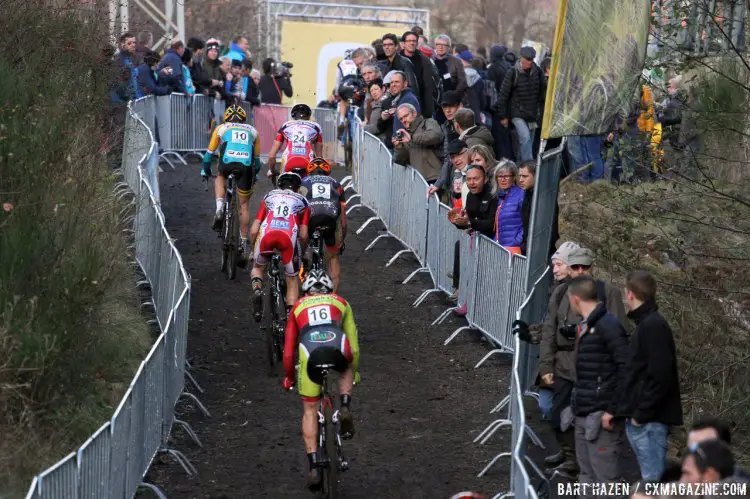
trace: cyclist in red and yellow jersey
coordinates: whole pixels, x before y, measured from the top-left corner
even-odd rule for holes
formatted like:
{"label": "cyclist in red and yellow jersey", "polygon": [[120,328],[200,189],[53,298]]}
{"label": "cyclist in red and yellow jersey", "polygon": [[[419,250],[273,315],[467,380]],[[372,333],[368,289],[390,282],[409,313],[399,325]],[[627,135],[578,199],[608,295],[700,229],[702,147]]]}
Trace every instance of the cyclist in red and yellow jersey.
{"label": "cyclist in red and yellow jersey", "polygon": [[319,365],[333,365],[335,370],[341,374],[338,383],[340,398],[339,418],[342,438],[351,438],[354,434],[353,418],[350,406],[353,383],[358,380],[359,348],[357,330],[351,306],[344,298],[332,293],[333,283],[324,270],[314,269],[308,273],[301,290],[308,295],[300,299],[291,310],[287,321],[283,362],[285,373],[284,388],[288,390],[295,385],[295,352],[298,353],[297,388],[303,402],[302,432],[310,467],[307,480],[308,488],[314,491],[320,488],[321,476],[317,461],[318,403],[321,397],[322,374]]}

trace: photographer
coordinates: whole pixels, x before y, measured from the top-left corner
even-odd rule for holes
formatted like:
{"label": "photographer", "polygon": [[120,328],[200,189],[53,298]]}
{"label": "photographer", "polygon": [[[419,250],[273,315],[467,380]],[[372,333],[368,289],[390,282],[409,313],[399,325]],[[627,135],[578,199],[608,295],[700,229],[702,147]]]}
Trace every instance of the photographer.
{"label": "photographer", "polygon": [[439,124],[433,118],[425,118],[419,114],[414,106],[410,104],[400,104],[397,109],[397,116],[405,128],[397,130],[393,142],[396,152],[395,159],[397,163],[414,167],[425,179],[430,184],[434,183],[440,175],[444,156],[443,143],[443,134]]}
{"label": "photographer", "polygon": [[265,104],[274,104],[278,105],[282,104],[283,96],[285,95],[290,98],[294,95],[290,79],[292,75],[289,70],[293,67],[291,63],[283,62],[277,63],[274,59],[268,58],[263,61],[262,66],[264,74],[261,78],[259,86],[261,102]]}

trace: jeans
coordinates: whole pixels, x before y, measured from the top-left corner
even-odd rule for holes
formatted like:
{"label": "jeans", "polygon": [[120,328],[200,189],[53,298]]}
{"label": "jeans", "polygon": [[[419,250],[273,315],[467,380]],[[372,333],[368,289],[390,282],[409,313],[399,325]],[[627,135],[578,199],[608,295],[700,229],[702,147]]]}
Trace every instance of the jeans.
{"label": "jeans", "polygon": [[668,429],[667,425],[655,422],[651,422],[639,427],[633,426],[629,420],[626,425],[626,435],[639,463],[642,479],[648,481],[652,481],[659,480],[665,469],[666,465],[666,455],[667,449]]}
{"label": "jeans", "polygon": [[590,163],[593,165],[579,174],[579,178],[582,183],[587,184],[603,178],[605,171],[604,162],[601,155],[603,136],[598,135],[594,136],[573,136],[569,137],[568,148],[571,158],[573,172],[574,171]]}
{"label": "jeans", "polygon": [[548,419],[552,410],[554,393],[552,389],[546,388],[540,388],[538,392],[539,398],[539,407],[542,414],[543,419]]}
{"label": "jeans", "polygon": [[513,118],[512,121],[518,137],[519,143],[519,162],[529,161],[533,159],[532,148],[536,129],[530,132],[527,122],[521,118]]}

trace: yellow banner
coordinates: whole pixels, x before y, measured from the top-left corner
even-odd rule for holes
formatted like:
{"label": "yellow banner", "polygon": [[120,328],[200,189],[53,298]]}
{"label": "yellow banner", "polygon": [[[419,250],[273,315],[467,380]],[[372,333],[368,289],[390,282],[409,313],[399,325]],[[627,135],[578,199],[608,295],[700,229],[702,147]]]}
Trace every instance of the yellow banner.
{"label": "yellow banner", "polygon": [[287,21],[283,21],[281,27],[281,60],[293,63],[292,80],[294,95],[292,102],[285,98],[284,103],[303,103],[313,106],[330,96],[333,90],[337,65],[344,57],[345,51],[363,46],[370,46],[371,42],[387,33],[392,32],[400,36],[406,27],[393,25],[376,26]]}
{"label": "yellow banner", "polygon": [[651,0],[561,0],[558,15],[542,132],[544,138],[574,135],[600,134],[609,131],[618,116],[627,114],[634,100],[645,59],[650,24]]}

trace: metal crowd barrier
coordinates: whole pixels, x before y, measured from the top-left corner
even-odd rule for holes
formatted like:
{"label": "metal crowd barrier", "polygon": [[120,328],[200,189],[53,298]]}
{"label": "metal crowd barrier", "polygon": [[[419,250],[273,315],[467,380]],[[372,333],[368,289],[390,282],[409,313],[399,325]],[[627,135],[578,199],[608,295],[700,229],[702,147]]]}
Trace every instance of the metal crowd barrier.
{"label": "metal crowd barrier", "polygon": [[530,228],[528,257],[511,253],[491,239],[476,233],[470,235],[455,228],[448,220],[449,207],[439,202],[437,196],[424,197],[428,185],[415,169],[393,164],[391,153],[377,138],[364,131],[361,121],[357,121],[357,129],[353,135],[354,163],[351,176],[346,178],[346,188],[354,190],[347,213],[364,206],[374,212],[357,231],[358,235],[373,221],[381,221],[386,227],[365,249],[369,250],[381,238],[394,237],[406,247],[395,255],[386,265],[390,265],[404,252],[413,252],[421,266],[403,281],[407,282],[418,272],[429,272],[434,287],[424,291],[412,305],[416,308],[433,292],[453,293],[454,258],[457,250],[459,259],[458,306],[449,308],[432,323],[441,323],[460,306],[466,306],[466,325],[455,330],[445,341],[446,345],[467,329],[480,330],[495,347],[474,366],[479,367],[492,356],[500,353],[513,355],[513,372],[509,393],[492,409],[491,414],[498,414],[507,408],[507,415],[490,423],[474,441],[484,444],[499,428],[512,427],[511,451],[499,453],[480,473],[481,477],[502,457],[511,457],[511,490],[507,495],[537,498],[528,469],[543,477],[537,466],[525,456],[527,438],[540,447],[542,443],[526,424],[523,402],[523,396],[538,397],[531,390],[535,380],[538,361],[538,347],[519,342],[512,334],[512,324],[522,313],[528,322],[540,322],[546,310],[546,293],[549,288],[551,274],[547,265],[551,243],[553,221],[556,216],[556,201],[563,146],[540,156],[537,167],[537,183],[532,203],[532,224]]}
{"label": "metal crowd barrier", "polygon": [[[190,476],[198,472],[182,453],[169,447],[169,437],[174,424],[180,424],[197,444],[201,445],[190,426],[176,418],[175,407],[182,397],[190,398],[208,416],[207,411],[197,398],[186,390],[185,377],[191,380],[198,391],[203,392],[186,369],[187,338],[191,283],[180,256],[165,227],[164,217],[158,201],[158,173],[159,147],[149,126],[158,121],[158,99],[148,97],[130,102],[126,122],[121,174],[125,180],[115,187],[116,196],[123,198],[132,193],[135,214],[131,219],[133,228],[126,231],[133,234],[135,259],[146,279],[138,284],[150,287],[152,298],[144,304],[153,308],[160,333],[148,354],[141,364],[111,419],[103,425],[78,449],[35,477],[26,497],[30,499],[62,498],[71,499],[132,498],[140,486],[150,489],[160,497],[165,497],[158,488],[142,481],[153,459],[158,452],[168,453],[178,461]],[[184,139],[170,134],[162,134],[169,147],[176,147],[175,138]],[[185,103],[175,99],[178,107]]]}

